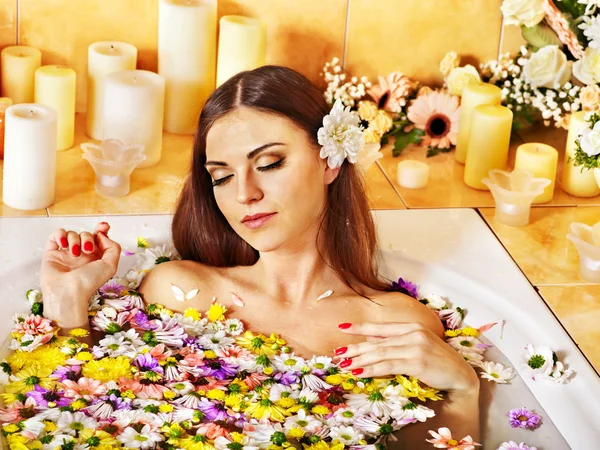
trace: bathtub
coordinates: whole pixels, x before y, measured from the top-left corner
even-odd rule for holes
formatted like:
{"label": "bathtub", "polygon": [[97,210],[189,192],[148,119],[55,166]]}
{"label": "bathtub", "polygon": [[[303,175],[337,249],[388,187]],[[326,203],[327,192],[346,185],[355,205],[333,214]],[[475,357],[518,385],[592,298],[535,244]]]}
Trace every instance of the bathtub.
{"label": "bathtub", "polygon": [[[567,386],[532,380],[527,377],[515,377],[510,385],[498,385],[482,380],[481,411],[483,448],[494,450],[505,440],[522,441],[541,450],[591,450],[600,448],[600,378],[477,213],[469,209],[378,211],[373,212],[377,224],[381,249],[381,274],[393,279],[401,277],[418,283],[422,294],[437,293],[469,311],[465,322],[476,327],[491,322],[501,323],[485,333],[485,339],[496,347],[486,351],[486,359],[512,365],[521,376],[520,356],[526,344],[545,345],[555,350],[562,361],[577,373]],[[119,242],[124,249],[135,248],[137,237],[142,235],[154,246],[169,240],[171,215],[143,215],[139,216],[117,216],[42,218],[0,218],[0,282],[2,309],[0,320],[0,337],[6,336],[11,326],[11,315],[27,310],[26,289],[37,287],[41,254],[46,239],[55,228],[60,227],[77,231],[91,230],[98,221],[105,220],[111,224],[111,237]],[[543,425],[535,431],[515,430],[508,425],[506,411],[522,405],[537,412],[543,416]],[[133,257],[122,256],[119,268],[120,275],[134,264]]]}

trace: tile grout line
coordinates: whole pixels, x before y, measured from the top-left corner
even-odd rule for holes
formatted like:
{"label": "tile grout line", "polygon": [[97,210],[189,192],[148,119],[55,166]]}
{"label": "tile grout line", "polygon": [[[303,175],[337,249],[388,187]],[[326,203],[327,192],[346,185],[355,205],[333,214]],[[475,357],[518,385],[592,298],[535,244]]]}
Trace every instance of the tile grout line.
{"label": "tile grout line", "polygon": [[502,13],[501,14],[501,18],[502,16],[501,23],[499,41],[497,53],[497,60],[499,60],[502,52],[502,47],[504,35],[504,17]]}
{"label": "tile grout line", "polygon": [[15,32],[16,30],[15,43],[17,45],[19,45],[20,17],[20,12],[21,0],[16,0],[16,23]]}
{"label": "tile grout line", "polygon": [[343,69],[345,70],[346,59],[347,41],[349,24],[350,10],[350,1],[352,0],[347,0],[346,3],[346,13],[344,33],[343,44],[342,55],[342,59],[341,64]]}

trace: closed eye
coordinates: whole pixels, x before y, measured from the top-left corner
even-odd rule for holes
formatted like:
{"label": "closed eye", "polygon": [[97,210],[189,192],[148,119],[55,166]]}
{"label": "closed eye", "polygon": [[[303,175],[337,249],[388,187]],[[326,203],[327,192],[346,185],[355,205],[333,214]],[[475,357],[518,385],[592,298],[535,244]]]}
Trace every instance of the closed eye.
{"label": "closed eye", "polygon": [[[285,163],[286,158],[282,158],[274,163],[273,163],[266,166],[257,167],[257,170],[263,172],[269,171],[280,167]],[[227,176],[213,181],[213,187],[215,187],[223,184],[227,182],[233,175],[233,174]]]}

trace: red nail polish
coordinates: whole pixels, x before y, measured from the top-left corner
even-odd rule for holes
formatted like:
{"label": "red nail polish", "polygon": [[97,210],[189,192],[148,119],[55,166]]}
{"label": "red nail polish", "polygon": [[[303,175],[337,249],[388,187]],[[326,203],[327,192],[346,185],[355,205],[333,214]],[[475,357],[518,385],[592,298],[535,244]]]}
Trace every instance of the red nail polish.
{"label": "red nail polish", "polygon": [[362,368],[359,368],[355,369],[351,371],[352,375],[357,376],[363,373],[363,369]]}
{"label": "red nail polish", "polygon": [[107,236],[107,234],[106,233],[102,231],[98,231],[98,233],[104,235],[106,238]]}
{"label": "red nail polish", "polygon": [[68,242],[66,237],[62,237],[61,240],[61,245],[63,248],[67,248],[68,246]]}
{"label": "red nail polish", "polygon": [[98,224],[102,225],[108,225],[108,223],[103,221]]}
{"label": "red nail polish", "polygon": [[80,245],[75,244],[72,248],[72,254],[75,256],[80,256],[81,252],[81,250]]}
{"label": "red nail polish", "polygon": [[347,329],[351,327],[353,325],[350,323],[342,323],[337,326],[341,329]]}
{"label": "red nail polish", "polygon": [[341,355],[347,352],[348,347],[344,346],[345,347],[341,347],[335,350],[335,354],[337,355]]}
{"label": "red nail polish", "polygon": [[93,245],[90,241],[86,241],[84,245],[84,250],[88,252],[91,252],[93,249]]}
{"label": "red nail polish", "polygon": [[351,365],[352,364],[352,360],[350,359],[344,359],[340,364],[339,363],[340,367],[345,368]]}

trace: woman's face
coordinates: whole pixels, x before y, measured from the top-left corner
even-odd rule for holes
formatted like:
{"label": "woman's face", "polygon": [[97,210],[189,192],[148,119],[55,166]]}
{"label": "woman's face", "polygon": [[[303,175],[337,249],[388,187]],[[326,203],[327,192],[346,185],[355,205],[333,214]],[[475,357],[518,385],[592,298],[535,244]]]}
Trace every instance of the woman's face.
{"label": "woman's face", "polygon": [[207,134],[206,151],[206,167],[213,181],[215,199],[222,213],[236,233],[258,251],[267,252],[279,249],[291,249],[306,245],[309,239],[314,240],[326,199],[326,186],[335,179],[339,170],[331,170],[319,156],[318,151],[311,147],[304,131],[287,119],[245,107],[240,107],[215,122]]}

